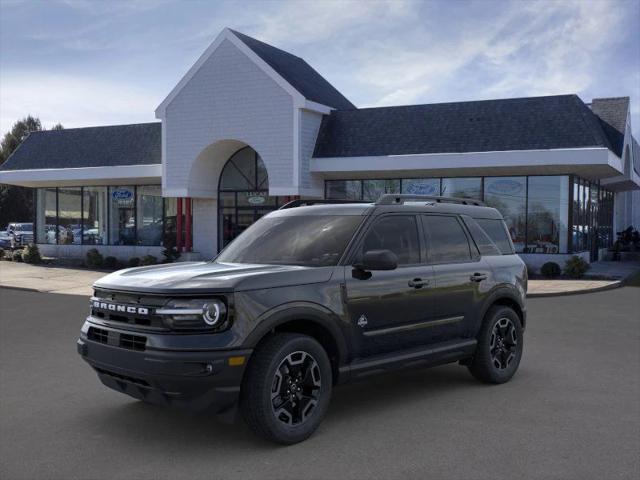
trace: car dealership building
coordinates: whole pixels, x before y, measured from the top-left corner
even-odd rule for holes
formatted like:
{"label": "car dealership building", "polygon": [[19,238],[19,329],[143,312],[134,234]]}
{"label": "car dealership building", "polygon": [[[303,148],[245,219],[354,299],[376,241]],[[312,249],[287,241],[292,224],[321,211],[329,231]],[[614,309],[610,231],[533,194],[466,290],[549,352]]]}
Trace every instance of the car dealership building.
{"label": "car dealership building", "polygon": [[182,258],[210,258],[259,217],[295,198],[375,200],[381,193],[407,193],[475,198],[499,209],[505,217],[516,249],[530,266],[537,267],[549,259],[562,263],[567,256],[576,253],[591,261],[602,257],[615,239],[615,232],[631,225],[640,227],[640,147],[631,134],[629,97],[594,99],[589,103],[571,95],[358,109],[301,58],[226,28],[156,109],[157,123],[80,128],[32,133],[0,169],[0,182],[35,188],[35,239],[46,256],[83,256],[90,247],[122,259],[160,253],[163,244],[174,242],[184,252]]}

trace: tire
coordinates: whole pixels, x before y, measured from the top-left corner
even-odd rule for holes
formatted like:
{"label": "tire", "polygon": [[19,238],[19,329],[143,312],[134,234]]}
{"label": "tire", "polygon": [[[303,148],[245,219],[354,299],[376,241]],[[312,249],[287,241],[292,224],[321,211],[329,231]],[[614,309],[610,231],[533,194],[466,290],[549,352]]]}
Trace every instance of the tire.
{"label": "tire", "polygon": [[478,343],[475,354],[468,367],[471,374],[477,379],[486,383],[500,384],[509,381],[517,371],[523,352],[523,333],[520,318],[513,309],[505,306],[494,306],[486,314],[477,339]]}
{"label": "tire", "polygon": [[270,441],[287,445],[301,442],[313,434],[323,419],[329,406],[332,389],[332,369],[327,353],[315,339],[305,335],[290,333],[281,333],[269,337],[259,345],[252,356],[241,387],[240,408],[244,420],[255,433]]}

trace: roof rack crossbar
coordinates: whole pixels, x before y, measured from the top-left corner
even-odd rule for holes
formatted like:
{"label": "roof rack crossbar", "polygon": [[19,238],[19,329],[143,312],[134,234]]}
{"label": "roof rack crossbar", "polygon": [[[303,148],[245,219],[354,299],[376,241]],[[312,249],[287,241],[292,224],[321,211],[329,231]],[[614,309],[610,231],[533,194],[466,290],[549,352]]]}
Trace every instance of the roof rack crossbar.
{"label": "roof rack crossbar", "polygon": [[382,194],[375,204],[378,205],[388,205],[403,204],[406,202],[412,201],[421,202],[421,201],[437,203],[447,203],[467,205],[478,206],[486,206],[485,202],[469,198],[464,198],[440,196],[417,195],[407,194]]}
{"label": "roof rack crossbar", "polygon": [[353,200],[342,200],[320,199],[296,199],[298,200],[293,200],[283,205],[279,208],[280,210],[294,208],[304,206],[308,206],[322,204],[341,204],[368,203],[372,203],[372,202]]}

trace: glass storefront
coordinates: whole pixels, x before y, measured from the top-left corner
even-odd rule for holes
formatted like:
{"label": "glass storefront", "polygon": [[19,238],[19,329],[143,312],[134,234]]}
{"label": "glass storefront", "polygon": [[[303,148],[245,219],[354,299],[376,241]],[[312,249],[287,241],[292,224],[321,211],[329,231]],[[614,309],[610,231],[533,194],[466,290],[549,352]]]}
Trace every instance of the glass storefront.
{"label": "glass storefront", "polygon": [[[248,146],[233,154],[225,165],[220,178],[218,202],[219,242],[220,249],[223,248],[259,218],[276,209],[285,202],[279,197],[268,196],[268,176],[263,162],[256,152]],[[342,190],[344,195],[348,195],[347,190]]]}
{"label": "glass storefront", "polygon": [[326,180],[325,185],[325,198],[332,199],[375,201],[382,193],[395,193],[399,191],[406,194],[439,195],[478,199],[502,212],[517,253],[566,253],[586,251],[596,252],[597,248],[611,247],[613,240],[613,193],[599,187],[597,183],[586,181],[575,176],[527,176],[387,179],[375,180]]}
{"label": "glass storefront", "polygon": [[526,205],[527,181],[526,177],[484,177],[484,202],[489,206],[498,209],[502,214],[506,222],[516,253],[524,253],[526,246]]}
{"label": "glass storefront", "polygon": [[58,244],[64,244],[68,245],[72,244],[81,245],[82,220],[81,214],[82,204],[82,191],[80,187],[71,187],[67,188],[58,188]]}
{"label": "glass storefront", "polygon": [[107,244],[107,213],[108,209],[107,202],[107,187],[83,187],[83,232],[82,243],[90,245],[102,245]]}
{"label": "glass storefront", "polygon": [[36,191],[36,243],[42,243],[68,245],[133,245],[162,246],[164,233],[171,226],[171,220],[166,214],[173,214],[173,228],[175,233],[175,199],[164,199],[161,195],[161,186],[109,186],[42,188]]}

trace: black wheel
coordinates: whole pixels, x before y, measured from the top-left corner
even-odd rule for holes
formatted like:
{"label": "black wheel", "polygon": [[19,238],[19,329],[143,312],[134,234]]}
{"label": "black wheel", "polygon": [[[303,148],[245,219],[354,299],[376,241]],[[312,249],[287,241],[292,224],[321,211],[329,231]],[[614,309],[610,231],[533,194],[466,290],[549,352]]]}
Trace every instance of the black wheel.
{"label": "black wheel", "polygon": [[474,377],[484,382],[500,384],[510,380],[517,370],[520,362],[523,350],[523,339],[521,323],[517,313],[510,308],[502,306],[491,307],[486,315],[479,334],[476,352],[468,368]]}
{"label": "black wheel", "polygon": [[304,335],[289,333],[283,333],[271,336],[261,343],[253,354],[243,381],[240,403],[242,414],[249,427],[259,435],[271,441],[284,444],[292,444],[305,440],[316,430],[328,409],[332,388],[332,372],[329,359],[323,347],[314,339]]}

